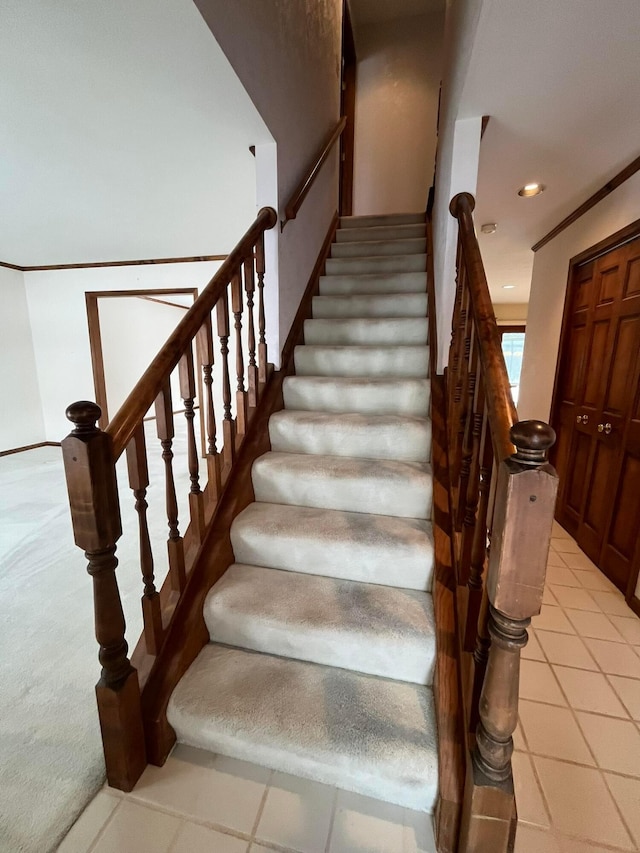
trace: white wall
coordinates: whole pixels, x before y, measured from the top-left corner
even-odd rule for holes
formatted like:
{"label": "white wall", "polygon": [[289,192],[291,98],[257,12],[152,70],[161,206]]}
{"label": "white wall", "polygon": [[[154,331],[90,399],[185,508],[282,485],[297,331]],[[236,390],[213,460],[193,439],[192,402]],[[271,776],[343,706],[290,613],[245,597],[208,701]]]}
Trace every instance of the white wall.
{"label": "white wall", "polygon": [[528,303],[494,303],[494,311],[499,325],[526,325],[528,312]]}
{"label": "white wall", "polygon": [[44,424],[44,440],[59,441],[69,432],[70,426],[64,415],[65,408],[73,401],[84,399],[95,399],[84,291],[120,290],[195,287],[201,292],[221,262],[195,262],[195,263],[29,272],[25,274],[25,283]]}
{"label": "white wall", "polygon": [[426,15],[407,17],[364,25],[357,29],[357,74],[355,130],[354,214],[361,215],[407,211],[423,211],[426,205],[428,190],[432,183],[435,157],[438,99],[441,74],[444,15],[443,11]]}
{"label": "white wall", "polygon": [[[484,0],[447,0],[445,26],[442,92],[437,153],[437,171],[434,214],[434,259],[438,328],[438,372],[442,372],[446,363],[450,338],[451,318],[455,294],[455,242],[452,217],[449,212],[449,203],[454,194],[461,191],[475,192],[479,155],[479,130],[477,134],[477,143],[473,143],[476,129],[458,125],[459,110],[473,49],[473,45]],[[464,147],[470,147],[468,163],[465,159]],[[462,137],[470,137],[468,144],[461,147]]]}
{"label": "white wall", "polygon": [[0,298],[2,302],[0,313],[0,397],[4,410],[0,420],[0,452],[45,441],[45,436],[31,330],[30,326],[23,273],[0,266]]}
{"label": "white wall", "polygon": [[[186,313],[186,309],[132,296],[120,297],[109,297],[97,300],[103,358],[104,375],[109,419],[113,417],[149,365]],[[172,398],[174,411],[182,408],[176,370],[172,376]],[[156,297],[171,301],[171,295]]]}
{"label": "white wall", "polygon": [[[278,196],[280,211],[307,170],[319,146],[339,119],[342,0],[283,0],[257,3],[253,0],[196,0],[196,4],[277,143]],[[289,223],[279,238],[279,309],[281,346],[285,340],[338,201],[338,149],[328,161],[295,221]]]}
{"label": "white wall", "polygon": [[549,420],[570,259],[614,233],[640,217],[640,173],[632,177],[535,254],[525,344],[518,411],[521,418],[535,418]]}

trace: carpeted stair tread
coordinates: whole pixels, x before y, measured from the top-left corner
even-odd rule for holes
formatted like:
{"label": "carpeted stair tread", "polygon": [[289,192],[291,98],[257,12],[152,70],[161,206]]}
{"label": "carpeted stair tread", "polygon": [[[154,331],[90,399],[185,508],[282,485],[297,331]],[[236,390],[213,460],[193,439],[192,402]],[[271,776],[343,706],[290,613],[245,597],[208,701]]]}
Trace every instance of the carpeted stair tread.
{"label": "carpeted stair tread", "polygon": [[360,318],[338,319],[309,319],[304,322],[304,340],[306,345],[396,345],[399,341],[406,345],[428,345],[428,322],[426,318],[419,317],[403,318]]}
{"label": "carpeted stair tread", "polygon": [[365,294],[317,296],[312,299],[312,315],[313,319],[379,318],[383,319],[396,318],[419,318],[424,320],[427,315],[427,293],[401,293],[387,294]]}
{"label": "carpeted stair tread", "polygon": [[335,275],[322,275],[319,280],[319,290],[321,296],[338,295],[391,293],[426,293],[426,277],[424,272],[406,272],[404,273],[378,273]]}
{"label": "carpeted stair tread", "polygon": [[374,240],[357,241],[334,243],[332,244],[330,257],[335,258],[380,256],[423,254],[427,251],[426,239],[423,234],[422,237],[372,241]]}
{"label": "carpeted stair tread", "polygon": [[431,522],[425,520],[262,502],[255,502],[246,507],[235,519],[231,528],[231,540],[236,560],[241,563],[357,581],[427,591],[431,590],[434,556]]}
{"label": "carpeted stair tread", "polygon": [[340,228],[336,232],[336,242],[371,241],[403,239],[418,238],[423,238],[425,234],[425,221],[414,224]]}
{"label": "carpeted stair tread", "polygon": [[421,417],[427,417],[429,413],[430,395],[430,384],[427,379],[413,378],[341,377],[308,376],[290,376],[285,378],[283,385],[284,400],[286,408],[296,410],[338,412],[357,412],[365,414],[397,414]]}
{"label": "carpeted stair tread", "polygon": [[204,605],[204,616],[211,641],[274,655],[317,663],[418,684],[431,684],[435,657],[434,613],[431,595],[427,593],[235,563],[210,590]]}
{"label": "carpeted stair tread", "polygon": [[427,378],[429,369],[429,348],[425,346],[307,346],[296,346],[294,357],[296,373],[301,376],[375,377]]}
{"label": "carpeted stair tread", "polygon": [[412,224],[425,223],[425,213],[397,213],[395,214],[384,214],[345,216],[340,217],[339,224],[340,229],[350,228],[381,227]]}
{"label": "carpeted stair tread", "polygon": [[325,265],[326,274],[370,273],[375,272],[426,272],[427,254],[409,254],[407,255],[353,257],[347,258],[327,258]]}
{"label": "carpeted stair tread", "polygon": [[433,698],[431,688],[364,675],[348,671],[210,644],[204,648],[174,691],[166,715],[180,742],[344,788],[411,808],[431,812],[435,804],[437,785],[437,755]]}
{"label": "carpeted stair tread", "polygon": [[431,518],[432,486],[431,467],[426,463],[346,457],[284,453],[271,451],[264,454],[253,463],[252,474],[255,498],[259,501],[406,517],[427,519]]}
{"label": "carpeted stair tread", "polygon": [[429,419],[394,415],[339,414],[313,411],[294,411],[286,409],[273,414],[269,421],[269,433],[272,451],[309,454],[425,462],[429,461],[431,445],[431,424]]}

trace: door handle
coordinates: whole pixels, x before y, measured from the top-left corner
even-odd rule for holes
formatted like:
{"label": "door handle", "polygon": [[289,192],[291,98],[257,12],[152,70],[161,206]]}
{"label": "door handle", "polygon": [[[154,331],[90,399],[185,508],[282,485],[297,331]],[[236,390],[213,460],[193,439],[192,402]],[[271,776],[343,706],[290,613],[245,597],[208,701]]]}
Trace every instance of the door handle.
{"label": "door handle", "polygon": [[589,417],[586,413],[585,415],[578,415],[576,418],[576,423],[581,424],[579,423],[587,424],[589,419]]}
{"label": "door handle", "polygon": [[599,423],[597,426],[597,432],[602,433],[609,435],[612,431],[612,427],[611,423],[602,424],[604,423]]}

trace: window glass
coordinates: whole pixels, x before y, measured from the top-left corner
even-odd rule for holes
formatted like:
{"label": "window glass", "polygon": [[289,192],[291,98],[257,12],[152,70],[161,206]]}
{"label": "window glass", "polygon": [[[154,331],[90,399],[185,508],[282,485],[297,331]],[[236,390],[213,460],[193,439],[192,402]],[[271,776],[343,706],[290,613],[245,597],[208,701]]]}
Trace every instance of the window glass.
{"label": "window glass", "polygon": [[517,406],[518,401],[520,378],[525,336],[525,332],[504,332],[502,338],[502,347],[506,363],[508,375],[514,402]]}

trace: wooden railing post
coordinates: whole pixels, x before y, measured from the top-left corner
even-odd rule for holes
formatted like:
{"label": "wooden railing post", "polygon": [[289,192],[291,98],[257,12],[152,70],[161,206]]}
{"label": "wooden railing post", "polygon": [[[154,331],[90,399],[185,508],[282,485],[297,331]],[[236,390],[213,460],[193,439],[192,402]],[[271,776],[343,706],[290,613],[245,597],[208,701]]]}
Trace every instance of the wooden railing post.
{"label": "wooden railing post", "polygon": [[102,670],[96,693],[109,785],[130,792],[144,769],[146,758],[138,676],[128,657],[128,647],[125,638],[125,621],[115,572],[118,562],[115,555],[117,542],[122,532],[115,468],[110,437],[96,426],[102,412],[94,402],[80,401],[69,406],[65,413],[76,428],[61,442],[75,541],[85,552],[88,563],[88,571],[93,581],[95,630]]}
{"label": "wooden railing post", "polygon": [[555,439],[555,433],[549,425],[539,421],[522,421],[511,427],[510,436],[517,452],[499,465],[487,583],[488,628],[491,639],[488,664],[479,703],[479,719],[471,769],[468,774],[463,809],[460,849],[469,852],[490,850],[499,853],[509,850],[515,828],[513,821],[513,782],[511,772],[512,734],[517,724],[520,652],[528,640],[526,629],[532,616],[540,612],[557,489],[557,474],[547,462],[548,451]]}

